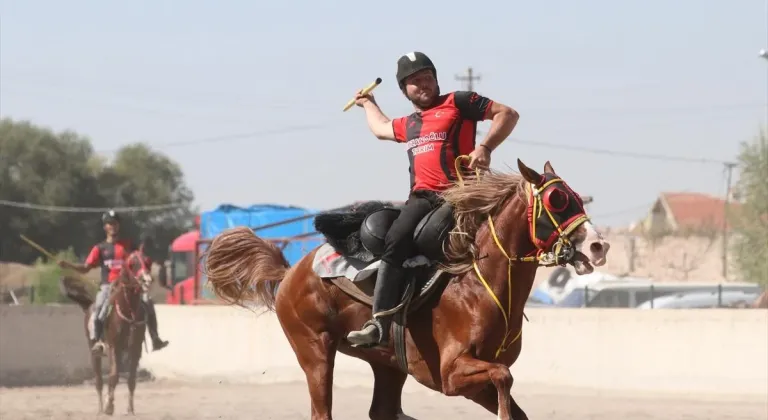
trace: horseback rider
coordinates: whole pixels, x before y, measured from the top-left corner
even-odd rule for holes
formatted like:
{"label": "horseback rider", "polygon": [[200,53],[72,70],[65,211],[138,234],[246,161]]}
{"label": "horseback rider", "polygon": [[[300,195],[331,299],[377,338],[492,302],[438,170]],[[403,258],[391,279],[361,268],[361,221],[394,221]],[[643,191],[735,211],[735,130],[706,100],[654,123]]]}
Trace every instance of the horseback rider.
{"label": "horseback rider", "polygon": [[101,219],[106,236],[105,240],[92,248],[84,263],[76,264],[66,261],[59,261],[60,267],[71,269],[85,275],[93,268],[101,267],[101,275],[98,293],[91,308],[90,325],[89,331],[92,344],[92,351],[96,353],[104,351],[104,345],[102,341],[103,329],[103,322],[106,315],[106,304],[110,295],[112,283],[119,278],[123,263],[131,247],[130,242],[119,237],[120,227],[120,216],[112,209],[103,214]]}
{"label": "horseback rider", "polygon": [[[151,269],[153,261],[148,255],[154,251],[154,240],[149,234],[143,233],[140,237],[137,250],[131,253],[126,260],[126,265],[128,270],[132,276],[150,276]],[[158,332],[157,317],[153,301],[149,295],[148,290],[144,290],[142,294],[142,300],[145,306],[147,313],[147,325],[153,346],[153,351],[159,350],[167,346],[169,342],[160,339]]]}
{"label": "horseback rider", "polygon": [[[382,256],[374,291],[372,319],[365,323],[361,330],[350,332],[346,339],[355,346],[387,345],[392,314],[386,313],[399,303],[404,277],[403,263],[414,254],[413,234],[419,222],[432,210],[441,204],[440,193],[451,186],[456,179],[453,160],[460,155],[469,155],[469,168],[487,169],[490,165],[491,153],[503,142],[516,126],[519,116],[514,109],[471,91],[458,91],[441,95],[433,62],[422,52],[411,52],[400,57],[397,63],[397,81],[402,92],[413,105],[415,112],[410,115],[392,120],[385,116],[370,94],[357,93],[356,104],[365,110],[368,126],[377,139],[405,143],[410,163],[411,190],[407,201],[385,237],[385,250]],[[478,146],[475,141],[477,121],[492,120],[491,126],[484,140]]]}

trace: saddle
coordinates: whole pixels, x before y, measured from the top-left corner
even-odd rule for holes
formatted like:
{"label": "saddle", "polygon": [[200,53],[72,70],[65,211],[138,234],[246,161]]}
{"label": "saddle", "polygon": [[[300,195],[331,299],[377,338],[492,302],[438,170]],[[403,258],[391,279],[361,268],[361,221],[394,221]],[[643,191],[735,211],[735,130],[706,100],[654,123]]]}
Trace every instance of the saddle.
{"label": "saddle", "polygon": [[[316,251],[312,268],[318,276],[329,281],[351,297],[370,307],[380,259],[384,249],[384,238],[401,211],[399,207],[387,202],[369,201],[345,211],[320,213],[315,218],[315,229],[326,237],[327,242]],[[405,328],[408,314],[416,310],[445,285],[445,281],[449,276],[436,266],[445,259],[443,246],[454,226],[453,208],[450,204],[444,203],[427,214],[417,226],[413,234],[416,253],[403,264],[406,269],[406,283],[401,300],[392,319],[396,358],[401,369],[407,373],[407,363],[405,355]]]}

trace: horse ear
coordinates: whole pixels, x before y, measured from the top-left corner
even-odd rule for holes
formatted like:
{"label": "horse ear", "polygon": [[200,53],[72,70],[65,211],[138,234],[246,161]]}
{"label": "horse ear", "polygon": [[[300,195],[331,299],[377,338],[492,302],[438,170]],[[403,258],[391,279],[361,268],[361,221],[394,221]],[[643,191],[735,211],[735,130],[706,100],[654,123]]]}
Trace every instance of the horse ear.
{"label": "horse ear", "polygon": [[546,161],[545,165],[544,166],[544,170],[547,174],[548,173],[556,174],[556,173],[550,162],[551,161]]}
{"label": "horse ear", "polygon": [[528,167],[518,158],[517,160],[518,168],[520,172],[524,179],[533,184],[537,185],[541,183],[542,177],[539,173],[532,169]]}

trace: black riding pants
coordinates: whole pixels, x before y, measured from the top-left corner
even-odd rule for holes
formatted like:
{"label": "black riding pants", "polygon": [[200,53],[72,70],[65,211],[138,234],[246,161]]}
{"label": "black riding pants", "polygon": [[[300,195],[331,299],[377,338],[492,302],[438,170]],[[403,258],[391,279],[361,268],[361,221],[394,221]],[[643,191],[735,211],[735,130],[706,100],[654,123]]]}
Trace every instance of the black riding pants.
{"label": "black riding pants", "polygon": [[436,192],[424,190],[418,190],[412,192],[401,212],[390,228],[385,238],[385,249],[381,259],[388,264],[399,267],[409,258],[413,257],[416,251],[413,238],[415,230],[420,221],[432,210],[441,204],[441,200]]}

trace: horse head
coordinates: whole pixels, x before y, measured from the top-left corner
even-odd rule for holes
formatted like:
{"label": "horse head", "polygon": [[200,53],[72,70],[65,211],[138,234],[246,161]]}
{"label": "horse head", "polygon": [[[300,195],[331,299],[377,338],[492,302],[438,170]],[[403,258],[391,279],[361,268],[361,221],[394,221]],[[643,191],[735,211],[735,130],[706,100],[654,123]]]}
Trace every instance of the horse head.
{"label": "horse head", "polygon": [[[486,245],[498,248],[509,261],[534,261],[546,266],[571,264],[579,275],[592,272],[595,266],[604,266],[610,245],[594,228],[585,210],[582,198],[554,170],[549,161],[545,162],[543,174],[531,169],[518,159],[519,175],[490,171],[461,181],[443,193],[443,198],[454,207],[455,224],[448,241],[446,269],[454,273],[466,272],[481,256],[479,250]],[[481,243],[475,241],[485,225],[491,237]]]}
{"label": "horse head", "polygon": [[125,263],[122,268],[121,273],[117,281],[117,286],[115,289],[115,293],[121,292],[125,300],[125,304],[133,306],[135,298],[140,297],[141,294],[148,291],[153,281],[150,271],[150,269],[146,263],[146,258],[142,251],[138,250],[129,255]]}
{"label": "horse head", "polygon": [[[566,263],[573,265],[577,274],[587,274],[593,272],[593,266],[605,265],[610,245],[593,226],[586,212],[582,198],[557,174],[549,161],[544,164],[544,172],[540,174],[527,166],[518,158],[518,167],[523,178],[528,182],[528,217],[531,240],[540,252],[551,253],[552,262],[559,265]],[[583,252],[585,246],[589,254]]]}

